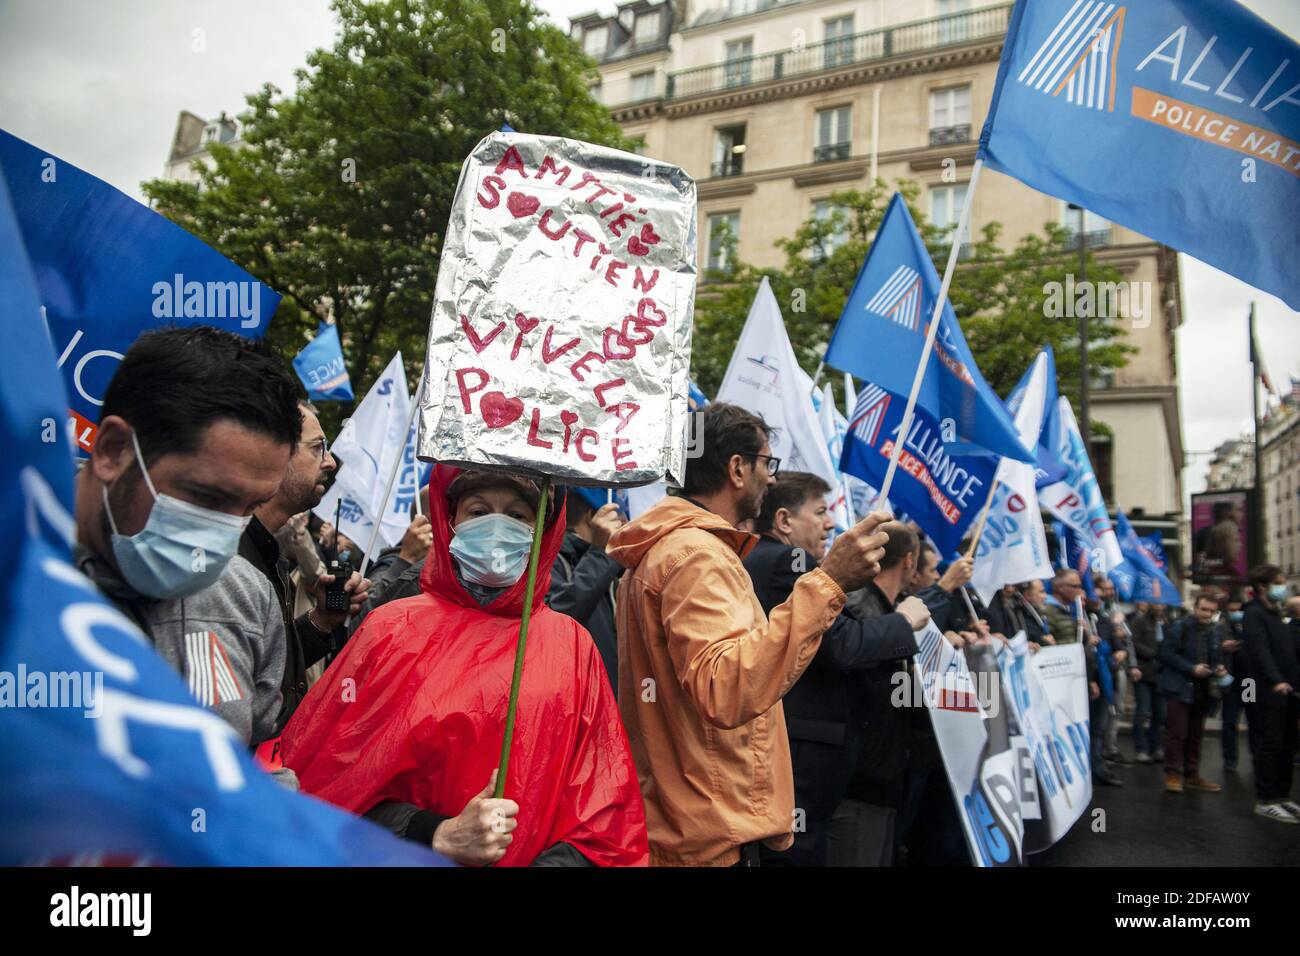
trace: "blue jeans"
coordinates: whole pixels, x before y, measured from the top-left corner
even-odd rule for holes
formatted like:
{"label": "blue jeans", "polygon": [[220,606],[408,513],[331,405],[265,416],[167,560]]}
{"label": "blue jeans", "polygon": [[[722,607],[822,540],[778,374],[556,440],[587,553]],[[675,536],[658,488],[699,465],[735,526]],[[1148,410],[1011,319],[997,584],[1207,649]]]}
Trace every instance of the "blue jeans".
{"label": "blue jeans", "polygon": [[1161,747],[1166,719],[1165,700],[1157,691],[1156,681],[1142,680],[1135,685],[1135,690],[1137,705],[1133,728],[1135,750],[1139,753],[1153,754]]}

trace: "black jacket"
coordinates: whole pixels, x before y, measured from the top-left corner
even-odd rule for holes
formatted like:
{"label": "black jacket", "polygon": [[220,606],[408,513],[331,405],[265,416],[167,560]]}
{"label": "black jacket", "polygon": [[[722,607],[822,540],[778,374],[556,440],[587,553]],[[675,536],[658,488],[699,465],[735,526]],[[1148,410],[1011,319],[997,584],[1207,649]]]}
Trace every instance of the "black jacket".
{"label": "black jacket", "polygon": [[[1160,649],[1161,671],[1158,681],[1158,691],[1167,696],[1176,697],[1186,704],[1192,703],[1198,680],[1207,689],[1213,677],[1197,678],[1193,676],[1193,670],[1197,663],[1207,664],[1212,673],[1221,662],[1219,647],[1221,628],[1215,623],[1203,625],[1190,615],[1167,628]],[[1205,654],[1200,654],[1198,650],[1199,637],[1203,632],[1206,639]]]}
{"label": "black jacket", "polygon": [[1297,658],[1296,639],[1277,611],[1266,606],[1260,599],[1255,598],[1244,607],[1243,627],[1245,642],[1243,653],[1246,676],[1252,676],[1259,686],[1257,692],[1260,697],[1278,683],[1285,682],[1296,688],[1300,688],[1300,663]]}
{"label": "black jacket", "polygon": [[612,686],[617,694],[618,655],[616,637],[614,589],[624,568],[602,551],[593,550],[587,541],[570,531],[565,536],[553,567],[546,602],[549,607],[578,621],[591,635],[603,661]]}
{"label": "black jacket", "polygon": [[[813,661],[782,701],[791,746],[796,806],[806,811],[808,820],[827,819],[848,790],[850,778],[864,750],[863,713],[855,698],[860,692],[864,675],[876,671],[885,688],[885,710],[897,710],[889,707],[889,677],[896,668],[895,661],[916,654],[916,640],[904,616],[886,611],[866,617],[847,608],[826,631]],[[743,561],[766,614],[788,598],[799,576],[817,566],[803,553],[770,538],[762,538]]]}
{"label": "black jacket", "polygon": [[307,692],[306,670],[333,649],[333,636],[319,631],[310,623],[307,613],[294,618],[293,612],[294,592],[289,581],[286,561],[281,558],[279,544],[271,533],[253,516],[240,540],[239,554],[251,563],[270,581],[276,593],[288,643],[282,687],[283,703],[278,725],[283,728]]}
{"label": "black jacket", "polygon": [[[1135,613],[1129,620],[1129,625],[1136,664],[1141,669],[1143,682],[1156,682],[1160,669],[1161,641],[1157,639],[1157,622],[1154,615],[1149,611],[1144,613]],[[1166,635],[1169,630],[1169,623],[1163,623],[1161,632]]]}

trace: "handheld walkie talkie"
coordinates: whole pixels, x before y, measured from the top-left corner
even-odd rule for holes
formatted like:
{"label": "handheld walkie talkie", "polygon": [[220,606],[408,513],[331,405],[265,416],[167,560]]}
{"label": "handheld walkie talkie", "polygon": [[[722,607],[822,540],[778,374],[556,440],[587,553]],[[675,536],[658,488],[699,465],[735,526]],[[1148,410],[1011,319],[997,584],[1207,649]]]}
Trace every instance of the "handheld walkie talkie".
{"label": "handheld walkie talkie", "polygon": [[349,562],[339,561],[339,538],[341,534],[340,525],[342,500],[341,496],[336,509],[336,520],[334,526],[333,558],[328,562],[327,572],[333,576],[333,580],[326,588],[324,609],[328,611],[347,611],[350,605],[350,597],[345,588],[353,570]]}

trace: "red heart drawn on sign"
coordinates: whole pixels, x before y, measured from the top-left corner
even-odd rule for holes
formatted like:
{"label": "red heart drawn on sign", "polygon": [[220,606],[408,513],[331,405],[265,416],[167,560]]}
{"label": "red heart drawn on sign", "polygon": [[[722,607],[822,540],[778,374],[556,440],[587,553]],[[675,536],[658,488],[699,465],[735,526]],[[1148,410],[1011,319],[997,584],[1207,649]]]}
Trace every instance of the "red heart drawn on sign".
{"label": "red heart drawn on sign", "polygon": [[649,245],[657,244],[661,239],[655,232],[651,224],[645,223],[642,227],[640,235],[641,241]]}
{"label": "red heart drawn on sign", "polygon": [[655,333],[640,323],[637,316],[629,315],[624,318],[619,338],[620,342],[634,346],[645,345],[652,341]]}
{"label": "red heart drawn on sign", "polygon": [[650,251],[649,247],[636,236],[629,237],[627,245],[627,250],[629,254],[637,256],[646,256]]}
{"label": "red heart drawn on sign", "polygon": [[540,206],[540,200],[536,197],[512,191],[507,198],[507,206],[511,214],[516,218],[522,218],[533,215]]}
{"label": "red heart drawn on sign", "polygon": [[[665,325],[667,321],[667,314],[655,305],[653,299],[644,296],[638,303],[637,317],[639,325],[657,327]],[[647,310],[652,311],[658,319],[651,319],[646,317]]]}
{"label": "red heart drawn on sign", "polygon": [[[629,359],[635,356],[635,347],[631,345],[619,335],[617,330],[607,327],[603,334],[603,348],[605,359],[610,360]],[[626,351],[616,351],[611,348],[611,338],[626,349]]]}
{"label": "red heart drawn on sign", "polygon": [[531,318],[527,317],[522,313],[517,313],[514,317],[514,321],[519,330],[524,333],[532,331],[539,324],[540,319],[535,317]]}
{"label": "red heart drawn on sign", "polygon": [[480,400],[480,410],[485,423],[491,428],[499,428],[507,426],[520,418],[525,406],[520,398],[507,398],[501,391],[492,391],[484,394]]}

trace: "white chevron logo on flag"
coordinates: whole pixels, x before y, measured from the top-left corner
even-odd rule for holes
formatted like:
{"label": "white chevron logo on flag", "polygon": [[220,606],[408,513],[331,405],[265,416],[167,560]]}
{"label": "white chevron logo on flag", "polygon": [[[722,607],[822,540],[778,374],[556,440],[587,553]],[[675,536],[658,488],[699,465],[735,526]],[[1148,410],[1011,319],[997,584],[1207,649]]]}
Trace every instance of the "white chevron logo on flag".
{"label": "white chevron logo on flag", "polygon": [[906,265],[900,265],[866,305],[865,310],[886,318],[914,331],[918,329],[921,306],[921,277],[917,271]]}
{"label": "white chevron logo on flag", "polygon": [[188,680],[190,690],[199,702],[208,707],[241,699],[243,695],[229,660],[217,636],[212,631],[197,631],[185,634],[185,646]]}
{"label": "white chevron logo on flag", "polygon": [[890,394],[878,386],[872,384],[867,386],[859,394],[850,425],[850,431],[860,440],[874,447],[886,411],[890,401]]}
{"label": "white chevron logo on flag", "polygon": [[1065,91],[1067,101],[1076,106],[1114,112],[1116,69],[1127,8],[1096,0],[1077,0],[1017,77],[1018,82],[1055,97]]}

